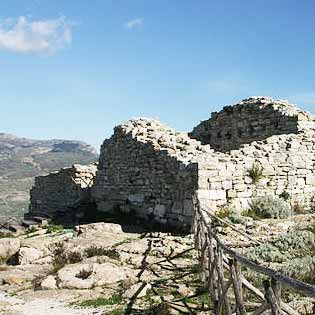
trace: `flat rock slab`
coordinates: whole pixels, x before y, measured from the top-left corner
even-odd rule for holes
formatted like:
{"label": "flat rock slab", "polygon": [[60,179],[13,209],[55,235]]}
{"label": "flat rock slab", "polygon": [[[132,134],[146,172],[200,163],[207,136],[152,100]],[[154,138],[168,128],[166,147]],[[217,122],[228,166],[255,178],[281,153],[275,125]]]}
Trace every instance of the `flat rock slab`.
{"label": "flat rock slab", "polygon": [[[109,284],[113,284],[128,278],[135,278],[136,274],[136,271],[132,269],[126,267],[118,266],[109,262],[101,264],[92,264],[80,263],[67,266],[63,268],[58,272],[59,286],[60,288],[73,289],[90,289],[96,287],[103,286]],[[91,274],[85,279],[79,276],[83,271]]]}

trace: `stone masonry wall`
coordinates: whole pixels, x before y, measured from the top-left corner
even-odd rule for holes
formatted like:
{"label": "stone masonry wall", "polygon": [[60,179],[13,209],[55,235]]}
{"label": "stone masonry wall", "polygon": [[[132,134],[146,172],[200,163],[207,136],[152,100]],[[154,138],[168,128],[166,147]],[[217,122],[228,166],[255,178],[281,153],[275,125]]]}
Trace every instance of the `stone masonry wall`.
{"label": "stone masonry wall", "polygon": [[197,169],[193,161],[197,156],[211,151],[209,146],[202,146],[198,141],[190,139],[187,134],[179,133],[155,120],[145,118],[132,120],[123,125],[116,127],[114,134],[110,139],[105,141],[101,149],[100,161],[97,173],[95,186],[93,190],[93,196],[100,211],[116,211],[129,212],[146,219],[169,225],[184,225],[191,222],[192,210],[192,194],[197,188],[198,182]]}
{"label": "stone masonry wall", "polygon": [[222,111],[213,113],[210,119],[202,122],[197,126],[193,130],[190,134],[191,137],[200,141],[204,144],[210,144],[215,150],[224,152],[239,148],[241,144],[251,143],[253,141],[262,140],[274,135],[297,133],[301,130],[308,128],[315,128],[314,118],[306,113],[291,105],[286,101],[276,101],[270,98],[262,97],[251,97],[233,106],[226,106]]}
{"label": "stone masonry wall", "polygon": [[[262,141],[254,142],[251,144],[243,146],[240,150],[231,151],[229,155],[219,157],[217,163],[199,163],[198,167],[199,185],[198,195],[201,200],[213,208],[221,206],[227,205],[239,211],[247,209],[252,198],[257,196],[274,195],[280,195],[284,192],[289,193],[292,206],[299,206],[308,209],[314,207],[315,187],[315,132],[310,130],[299,134],[289,135],[274,136]],[[263,166],[263,177],[259,182],[254,184],[249,174],[249,170],[256,164]]]}
{"label": "stone masonry wall", "polygon": [[[252,198],[257,196],[289,194],[292,205],[309,209],[315,207],[315,130],[312,116],[283,101],[274,101],[268,98],[250,98],[234,106],[225,109],[194,129],[193,136],[207,143],[211,141],[211,146],[191,138],[185,133],[179,133],[156,120],[145,118],[133,119],[115,128],[113,136],[103,142],[94,184],[95,166],[83,167],[75,166],[47,176],[37,178],[31,193],[31,213],[40,215],[75,214],[73,210],[86,202],[95,202],[99,211],[125,213],[170,226],[180,226],[184,228],[190,225],[193,213],[192,196],[196,194],[200,202],[215,210],[223,206],[233,208],[238,211],[247,209]],[[262,166],[264,177],[258,183],[254,183],[248,172],[255,165]],[[219,138],[216,132],[222,132]],[[93,182],[92,193],[90,188]]]}
{"label": "stone masonry wall", "polygon": [[62,169],[45,176],[36,177],[35,184],[30,191],[31,199],[29,215],[34,216],[47,216],[52,218],[56,218],[59,216],[64,222],[68,220],[71,221],[76,219],[72,216],[81,215],[82,205],[87,204],[91,201],[91,187],[94,182],[97,166],[95,165],[91,165],[85,166],[76,164],[71,167]]}

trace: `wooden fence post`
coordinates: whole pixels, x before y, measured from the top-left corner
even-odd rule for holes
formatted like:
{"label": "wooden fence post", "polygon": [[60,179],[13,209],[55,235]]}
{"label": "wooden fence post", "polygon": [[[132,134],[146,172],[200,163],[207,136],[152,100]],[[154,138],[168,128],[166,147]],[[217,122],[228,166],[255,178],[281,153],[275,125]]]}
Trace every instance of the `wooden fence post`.
{"label": "wooden fence post", "polygon": [[281,293],[279,285],[278,287],[277,281],[272,279],[271,281],[267,280],[266,279],[263,283],[265,291],[265,296],[267,303],[268,303],[271,310],[271,314],[274,315],[281,315]]}
{"label": "wooden fence post", "polygon": [[239,264],[236,259],[232,259],[229,261],[230,265],[230,270],[234,289],[234,293],[236,301],[237,314],[240,315],[246,315],[246,310],[244,305],[242,287],[241,272]]}

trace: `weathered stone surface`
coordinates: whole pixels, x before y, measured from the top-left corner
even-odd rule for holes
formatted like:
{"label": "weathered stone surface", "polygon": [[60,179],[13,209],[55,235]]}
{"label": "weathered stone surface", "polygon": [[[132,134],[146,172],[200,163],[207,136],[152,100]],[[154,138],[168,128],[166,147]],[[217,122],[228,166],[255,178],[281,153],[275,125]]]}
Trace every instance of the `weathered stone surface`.
{"label": "weathered stone surface", "polygon": [[58,289],[57,282],[54,276],[50,275],[42,281],[41,285],[41,289],[46,290],[53,290]]}
{"label": "weathered stone surface", "polygon": [[91,233],[105,233],[103,232],[110,233],[123,233],[121,225],[117,224],[100,222],[99,223],[95,223],[83,225],[79,225],[75,227],[76,232],[80,233],[78,234]]}
{"label": "weathered stone surface", "polygon": [[124,298],[128,298],[129,299],[137,297],[138,298],[144,297],[151,288],[151,285],[149,284],[144,283],[140,282],[140,283],[135,284],[132,286],[127,290],[125,292],[123,295]]}
{"label": "weathered stone surface", "polygon": [[[74,289],[90,289],[94,287],[103,286],[108,284],[112,284],[124,280],[129,277],[134,277],[135,271],[129,268],[125,267],[118,266],[112,263],[108,262],[101,264],[90,264],[80,263],[67,266],[63,268],[58,272],[59,284],[59,288]],[[81,271],[91,272],[91,275],[85,279],[79,277]]]}
{"label": "weathered stone surface", "polygon": [[20,248],[20,241],[19,239],[11,238],[4,238],[0,239],[0,259],[3,260],[7,260],[18,252]]}
{"label": "weathered stone surface", "polygon": [[84,215],[84,211],[91,205],[91,195],[90,197],[91,186],[93,185],[97,167],[96,165],[91,165],[85,166],[76,164],[71,167],[62,169],[45,176],[36,177],[35,184],[31,190],[30,195],[31,193],[30,215],[35,216],[47,216],[60,221],[63,223],[68,221],[72,223]]}
{"label": "weathered stone surface", "polygon": [[[211,118],[197,126],[190,135],[186,133],[179,133],[154,119],[145,118],[133,119],[115,128],[113,136],[103,142],[96,177],[92,187],[92,200],[100,211],[129,215],[131,221],[135,217],[170,226],[177,226],[188,229],[191,223],[193,211],[193,196],[197,194],[198,200],[212,209],[222,206],[230,206],[238,210],[247,209],[252,197],[270,194],[280,195],[285,192],[289,194],[292,205],[298,203],[306,209],[314,208],[315,184],[315,122],[314,117],[299,109],[285,101],[262,97],[251,97],[233,106],[225,107],[221,112],[212,114]],[[43,179],[39,178],[32,193],[36,204],[41,204],[41,190],[46,191],[45,185],[51,181],[52,189],[46,192],[56,197],[47,197],[47,205],[62,196],[69,202],[70,208],[65,204],[57,204],[66,212],[74,206],[74,199],[68,179],[62,183],[58,181],[68,171],[61,171],[58,176],[51,175]],[[250,170],[256,165],[262,166],[262,178],[257,181],[250,177]],[[60,186],[67,194],[58,196]],[[41,206],[42,211],[49,213],[49,209]],[[83,172],[78,166],[75,172]]]}
{"label": "weathered stone surface", "polygon": [[38,260],[44,256],[43,252],[35,248],[31,247],[21,247],[18,253],[18,262],[20,265],[24,265],[31,264]]}
{"label": "weathered stone surface", "polygon": [[[213,113],[210,119],[202,122],[190,133],[191,137],[201,141],[204,144],[210,144],[212,148],[221,151],[227,151],[239,148],[241,144],[250,143],[258,140],[262,140],[274,135],[297,133],[301,130],[314,128],[315,124],[312,116],[283,100],[276,100],[266,97],[250,97],[233,106],[226,106],[222,111]],[[292,141],[291,148],[295,148],[298,144]]]}

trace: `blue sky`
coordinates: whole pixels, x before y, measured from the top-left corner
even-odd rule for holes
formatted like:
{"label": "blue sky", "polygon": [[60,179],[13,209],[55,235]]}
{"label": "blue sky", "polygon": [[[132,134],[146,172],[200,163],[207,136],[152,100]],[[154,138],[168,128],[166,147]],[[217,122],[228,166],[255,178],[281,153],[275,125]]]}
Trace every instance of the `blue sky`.
{"label": "blue sky", "polygon": [[105,138],[110,136],[115,125],[132,117],[145,116],[154,117],[180,130],[188,131],[201,120],[208,118],[213,111],[252,95],[263,95],[286,99],[311,112],[315,103],[315,0],[269,0],[155,0],[66,0],[0,0],[0,41],[1,131],[38,139],[55,138],[80,139],[98,147]]}

